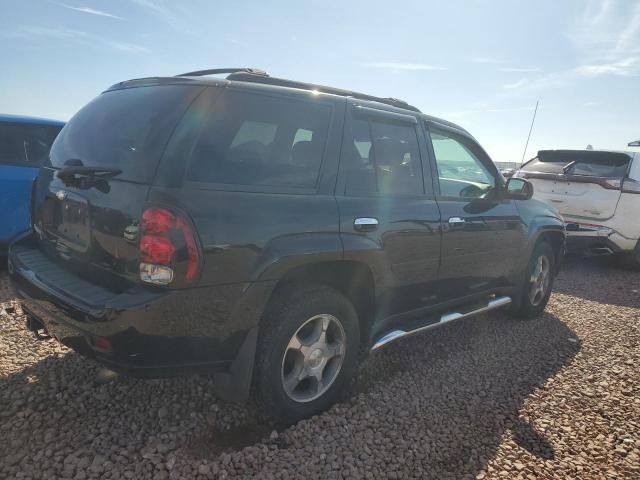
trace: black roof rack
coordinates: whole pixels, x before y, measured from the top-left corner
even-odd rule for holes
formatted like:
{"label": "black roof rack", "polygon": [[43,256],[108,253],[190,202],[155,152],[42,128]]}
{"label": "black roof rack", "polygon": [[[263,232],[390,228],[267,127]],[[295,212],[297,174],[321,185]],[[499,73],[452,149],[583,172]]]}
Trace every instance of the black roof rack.
{"label": "black roof rack", "polygon": [[179,77],[186,76],[200,76],[220,74],[232,74],[240,72],[248,73],[256,75],[265,76],[269,76],[266,72],[260,69],[254,68],[222,68],[218,69],[211,69],[189,72],[177,75],[175,75]]}
{"label": "black roof rack", "polygon": [[246,69],[240,69],[236,72],[233,72],[227,76],[228,80],[251,82],[295,88],[307,90],[314,90],[319,92],[354,98],[382,103],[400,108],[411,110],[416,112],[420,112],[420,110],[404,101],[394,98],[383,98],[342,89],[297,81],[273,77],[266,74],[256,74]]}
{"label": "black roof rack", "polygon": [[303,82],[273,77],[270,76],[263,70],[255,68],[221,68],[219,69],[210,69],[190,72],[177,75],[178,77],[195,76],[202,76],[220,74],[228,74],[227,79],[239,81],[259,83],[300,89],[309,90],[314,90],[319,92],[377,102],[400,108],[411,110],[420,113],[419,109],[402,100],[394,98],[384,98],[336,88]]}

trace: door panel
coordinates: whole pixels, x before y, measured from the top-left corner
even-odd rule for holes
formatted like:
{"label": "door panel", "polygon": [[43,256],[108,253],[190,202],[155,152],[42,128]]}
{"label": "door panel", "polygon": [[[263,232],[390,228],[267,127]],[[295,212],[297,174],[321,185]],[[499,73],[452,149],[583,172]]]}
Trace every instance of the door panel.
{"label": "door panel", "polygon": [[[512,201],[491,202],[475,201],[439,200],[443,220],[442,259],[440,274],[440,286],[443,299],[449,299],[509,285],[511,275],[515,267],[515,262],[524,241],[523,230],[518,212]],[[450,218],[458,218],[464,222],[459,224],[449,223]]]}
{"label": "door panel", "polygon": [[37,168],[9,165],[0,165],[0,213],[0,244],[6,244],[21,233],[28,230],[30,225],[30,216],[29,212],[31,192],[33,181],[37,173]]}
{"label": "door panel", "polygon": [[[386,329],[397,320],[397,315],[416,312],[437,303],[437,283],[440,258],[440,212],[433,196],[430,181],[424,185],[423,164],[428,168],[424,138],[415,117],[390,113],[387,118],[386,111],[360,107],[352,104],[349,110],[341,157],[337,199],[340,217],[340,230],[343,241],[345,259],[365,263],[372,268],[376,289],[377,311],[374,332]],[[375,219],[375,225],[362,228],[357,219]]]}
{"label": "door panel", "polygon": [[455,131],[438,125],[429,128],[429,136],[437,173],[437,196],[442,218],[442,255],[440,271],[439,293],[444,301],[509,286],[515,281],[512,277],[518,256],[525,243],[524,229],[514,201],[501,199],[502,180],[490,159],[478,144],[464,132]]}

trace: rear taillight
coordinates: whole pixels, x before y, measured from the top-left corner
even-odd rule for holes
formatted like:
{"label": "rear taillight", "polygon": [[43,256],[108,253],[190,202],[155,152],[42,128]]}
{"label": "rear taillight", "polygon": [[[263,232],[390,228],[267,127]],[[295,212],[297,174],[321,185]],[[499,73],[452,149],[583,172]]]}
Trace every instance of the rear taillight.
{"label": "rear taillight", "polygon": [[149,208],[143,212],[141,224],[142,236],[140,240],[140,278],[143,282],[159,285],[178,284],[191,284],[196,280],[200,271],[200,252],[195,233],[188,219],[180,214],[163,208]]}
{"label": "rear taillight", "polygon": [[606,189],[619,190],[621,189],[622,181],[620,178],[609,178],[611,179],[606,179],[602,181],[601,186]]}
{"label": "rear taillight", "polygon": [[629,193],[640,194],[640,181],[629,178],[625,178],[622,185],[622,192],[625,193]]}

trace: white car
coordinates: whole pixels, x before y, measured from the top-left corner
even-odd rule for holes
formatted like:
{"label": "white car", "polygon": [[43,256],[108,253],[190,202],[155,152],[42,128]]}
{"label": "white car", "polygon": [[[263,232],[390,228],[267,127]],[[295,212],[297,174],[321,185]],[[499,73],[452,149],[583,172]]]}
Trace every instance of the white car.
{"label": "white car", "polygon": [[640,152],[627,152],[584,150],[542,150],[536,157],[525,163],[515,175],[530,180],[534,185],[534,196],[555,206],[564,217],[567,231],[567,248],[569,252],[591,255],[618,255],[640,270]]}

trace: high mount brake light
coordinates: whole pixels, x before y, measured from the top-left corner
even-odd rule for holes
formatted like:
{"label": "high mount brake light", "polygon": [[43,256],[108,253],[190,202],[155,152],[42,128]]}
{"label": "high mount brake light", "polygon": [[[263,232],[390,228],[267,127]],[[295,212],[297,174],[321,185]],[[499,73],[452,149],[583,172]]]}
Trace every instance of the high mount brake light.
{"label": "high mount brake light", "polygon": [[196,280],[200,269],[200,253],[194,232],[189,221],[181,215],[163,208],[153,208],[145,209],[142,216],[142,236],[140,240],[140,249],[141,261],[139,269],[140,279],[144,282],[159,285],[167,285],[174,282],[190,284]]}

